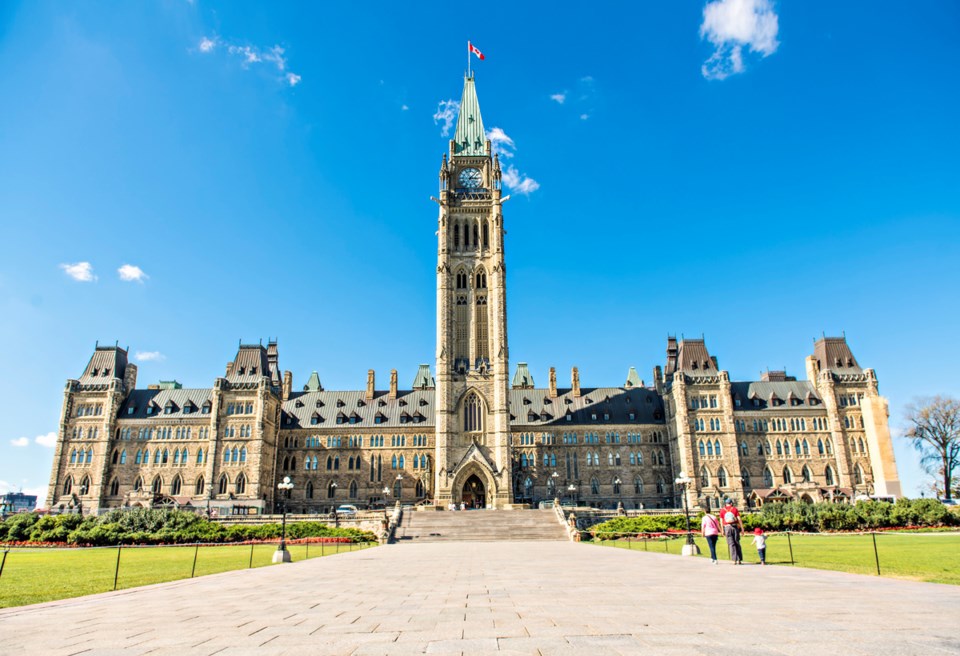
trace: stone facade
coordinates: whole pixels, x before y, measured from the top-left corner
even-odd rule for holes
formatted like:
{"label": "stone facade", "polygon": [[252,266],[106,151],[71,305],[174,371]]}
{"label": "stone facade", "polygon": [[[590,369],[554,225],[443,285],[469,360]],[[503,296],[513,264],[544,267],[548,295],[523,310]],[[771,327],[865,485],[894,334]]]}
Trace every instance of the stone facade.
{"label": "stone facade", "polygon": [[209,389],[183,389],[176,381],[136,389],[137,370],[120,347],[97,347],[82,375],[66,384],[48,497],[50,507],[95,512],[114,507],[163,505],[200,507],[213,513],[273,512],[278,506],[276,484],[288,475],[295,485],[285,504],[294,512],[320,512],[344,503],[366,506],[430,500],[443,507],[452,502],[499,508],[557,498],[596,506],[638,508],[677,507],[683,499],[673,483],[681,472],[693,479],[686,489],[688,503],[716,505],[729,496],[743,506],[786,498],[814,500],[900,494],[888,423],[887,401],[879,396],[875,372],[859,367],[844,337],[820,339],[806,363],[807,381],[799,381],[783,372],[768,372],[760,381],[732,382],[702,341],[668,339],[665,365],[654,369],[652,386],[645,385],[632,366],[622,387],[581,387],[579,370],[572,369],[570,388],[558,388],[555,369],[550,369],[548,388],[536,388],[524,362],[510,381],[507,329],[504,222],[500,164],[484,132],[473,79],[466,78],[456,133],[439,173],[436,377],[422,364],[409,390],[400,390],[395,369],[386,390],[377,389],[375,372],[369,370],[364,391],[327,391],[314,371],[300,391],[293,391],[293,373],[280,371],[277,343],[240,345],[233,360]]}

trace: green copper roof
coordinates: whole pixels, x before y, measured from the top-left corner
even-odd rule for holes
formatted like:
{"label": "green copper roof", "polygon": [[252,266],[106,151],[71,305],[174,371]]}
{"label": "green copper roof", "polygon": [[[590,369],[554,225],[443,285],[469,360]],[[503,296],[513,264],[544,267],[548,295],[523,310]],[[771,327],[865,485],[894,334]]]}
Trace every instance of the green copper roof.
{"label": "green copper roof", "polygon": [[435,389],[435,380],[431,374],[429,364],[420,364],[417,374],[413,383],[413,389],[417,390],[430,389]]}
{"label": "green copper roof", "polygon": [[485,145],[486,139],[473,77],[466,77],[461,101],[454,140],[454,155],[461,155],[474,156],[486,154]]}
{"label": "green copper roof", "polygon": [[313,371],[310,376],[307,383],[304,388],[304,391],[311,392],[322,391],[323,389],[317,372]]}
{"label": "green copper roof", "polygon": [[526,363],[520,362],[518,366],[512,381],[512,387],[515,389],[530,389],[534,387],[534,381]]}
{"label": "green copper roof", "polygon": [[642,387],[642,382],[635,368],[630,366],[628,373],[626,381],[626,387]]}
{"label": "green copper roof", "polygon": [[162,390],[177,390],[182,389],[182,384],[175,380],[171,381],[159,381],[158,387]]}

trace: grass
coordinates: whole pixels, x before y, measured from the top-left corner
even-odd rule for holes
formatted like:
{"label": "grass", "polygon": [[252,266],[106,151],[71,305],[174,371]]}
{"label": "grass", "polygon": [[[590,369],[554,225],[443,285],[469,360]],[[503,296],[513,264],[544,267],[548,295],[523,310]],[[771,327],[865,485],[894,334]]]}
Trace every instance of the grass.
{"label": "grass", "polygon": [[[119,569],[117,569],[118,548],[63,549],[19,548],[9,550],[0,578],[0,608],[17,606],[80,596],[113,590],[115,571],[117,575],[117,589],[121,589],[177,580],[191,577],[196,554],[195,576],[199,576],[253,567],[270,566],[276,544],[230,545],[147,547],[124,547],[119,550]],[[343,543],[319,544],[287,544],[293,562],[366,548],[371,545]]]}
{"label": "grass", "polygon": [[[876,575],[878,558],[882,576],[956,585],[960,585],[960,533],[879,533],[875,535],[877,548],[875,557],[872,534],[790,534],[789,543],[786,534],[774,534],[767,537],[767,564],[791,565],[790,548],[792,544],[794,565],[798,566],[871,575]],[[684,537],[664,540],[595,540],[598,545],[679,555],[685,542]],[[757,552],[751,543],[751,536],[747,533],[742,541],[744,563],[760,563]],[[722,537],[717,545],[718,559],[729,561],[726,544]],[[701,552],[700,557],[710,557],[705,539],[696,536],[695,541]]]}

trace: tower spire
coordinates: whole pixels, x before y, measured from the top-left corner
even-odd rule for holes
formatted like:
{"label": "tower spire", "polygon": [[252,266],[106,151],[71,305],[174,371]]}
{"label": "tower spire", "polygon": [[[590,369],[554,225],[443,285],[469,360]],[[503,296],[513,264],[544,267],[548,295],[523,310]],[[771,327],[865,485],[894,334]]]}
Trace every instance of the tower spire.
{"label": "tower spire", "polygon": [[473,77],[468,75],[464,81],[464,86],[458,116],[456,130],[451,151],[451,155],[481,156],[486,155],[486,138],[481,115]]}

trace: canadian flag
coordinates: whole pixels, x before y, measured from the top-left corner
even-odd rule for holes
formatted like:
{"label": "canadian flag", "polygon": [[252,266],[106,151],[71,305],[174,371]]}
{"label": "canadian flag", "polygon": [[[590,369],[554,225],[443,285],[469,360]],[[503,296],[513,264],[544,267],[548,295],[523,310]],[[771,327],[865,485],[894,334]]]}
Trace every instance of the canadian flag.
{"label": "canadian flag", "polygon": [[472,43],[468,41],[468,52],[477,55],[480,60],[484,60],[486,58],[483,54],[479,49],[472,45]]}

